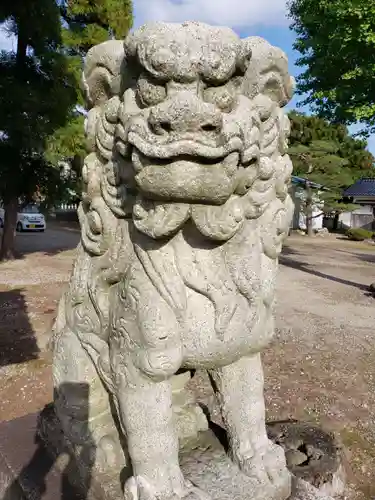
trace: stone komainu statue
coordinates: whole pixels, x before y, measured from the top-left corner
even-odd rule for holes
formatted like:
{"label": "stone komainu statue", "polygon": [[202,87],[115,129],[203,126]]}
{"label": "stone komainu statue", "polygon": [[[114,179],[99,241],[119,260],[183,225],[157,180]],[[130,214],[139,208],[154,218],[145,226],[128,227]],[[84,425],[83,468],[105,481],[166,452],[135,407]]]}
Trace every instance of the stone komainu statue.
{"label": "stone komainu statue", "polygon": [[[130,467],[132,472],[125,484],[125,499],[140,500],[204,499],[208,496],[184,479],[179,464],[179,432],[173,412],[171,381],[180,370],[207,369],[219,401],[230,445],[231,458],[243,472],[265,484],[279,485],[289,495],[290,481],[282,449],[270,442],[266,435],[262,369],[260,353],[272,338],[275,278],[282,241],[288,231],[293,206],[287,190],[293,165],[286,154],[289,123],[282,109],[292,97],[293,85],[284,53],[257,36],[241,40],[229,29],[190,22],[178,25],[158,23],[146,25],[128,36],[125,42],[109,41],[92,48],[87,55],[83,79],[89,107],[86,129],[90,152],[85,160],[82,174],[84,187],[79,213],[82,235],[70,284],[62,299],[54,329],[54,361],[55,409],[65,435],[74,448],[83,447],[88,437],[96,444],[97,468]],[[83,401],[74,386],[88,384],[88,401]]]}

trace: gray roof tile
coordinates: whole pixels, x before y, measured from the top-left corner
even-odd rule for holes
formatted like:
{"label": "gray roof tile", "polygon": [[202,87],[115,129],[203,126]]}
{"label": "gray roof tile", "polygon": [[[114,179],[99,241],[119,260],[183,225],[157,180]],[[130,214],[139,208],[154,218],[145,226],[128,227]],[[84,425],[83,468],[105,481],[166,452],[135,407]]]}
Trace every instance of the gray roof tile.
{"label": "gray roof tile", "polygon": [[359,180],[343,192],[345,197],[352,197],[361,196],[366,197],[375,196],[375,178],[364,178]]}

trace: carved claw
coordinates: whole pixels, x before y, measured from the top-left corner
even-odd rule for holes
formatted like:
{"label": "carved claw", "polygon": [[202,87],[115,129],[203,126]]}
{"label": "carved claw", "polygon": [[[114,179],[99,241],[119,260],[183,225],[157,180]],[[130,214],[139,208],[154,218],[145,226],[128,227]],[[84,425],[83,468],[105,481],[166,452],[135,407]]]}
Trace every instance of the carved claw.
{"label": "carved claw", "polygon": [[253,478],[262,484],[270,483],[271,485],[275,486],[285,482],[290,482],[290,475],[287,469],[285,455],[283,449],[279,446],[271,442],[270,441],[267,449],[262,452],[260,450],[256,453],[249,447],[247,447],[247,452],[241,449],[235,450],[233,452],[233,459],[237,464],[242,472],[248,476]]}
{"label": "carved claw", "polygon": [[157,497],[154,495],[151,487],[145,479],[141,476],[132,477],[126,482],[124,492],[124,500],[156,500]]}
{"label": "carved claw", "polygon": [[128,480],[125,485],[124,496],[124,500],[212,500],[210,496],[198,488],[192,485],[189,481],[185,481],[185,488],[181,494],[174,493],[171,495],[165,495],[156,493],[153,487],[148,483],[146,479],[141,476],[135,476]]}

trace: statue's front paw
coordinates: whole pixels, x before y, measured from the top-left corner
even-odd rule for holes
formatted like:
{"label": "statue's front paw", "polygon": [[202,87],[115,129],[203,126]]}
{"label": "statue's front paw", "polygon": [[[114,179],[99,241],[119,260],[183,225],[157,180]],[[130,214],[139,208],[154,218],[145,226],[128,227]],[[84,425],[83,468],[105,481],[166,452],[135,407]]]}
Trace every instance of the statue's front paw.
{"label": "statue's front paw", "polygon": [[145,478],[141,476],[137,476],[129,479],[125,484],[124,497],[125,500],[212,500],[210,496],[198,488],[192,485],[189,481],[185,481],[185,488],[180,493],[164,494],[156,491]]}
{"label": "statue's front paw", "polygon": [[193,485],[190,481],[185,481],[186,489],[182,497],[183,500],[212,500],[210,496],[206,493]]}
{"label": "statue's front paw", "polygon": [[234,450],[233,455],[234,460],[238,465],[241,471],[248,476],[253,478],[263,484],[270,484],[274,486],[282,486],[289,487],[291,479],[290,473],[287,469],[285,455],[283,449],[279,446],[271,442],[270,441],[268,447],[264,450],[259,450],[255,453],[251,448],[247,448],[247,452],[243,450]]}

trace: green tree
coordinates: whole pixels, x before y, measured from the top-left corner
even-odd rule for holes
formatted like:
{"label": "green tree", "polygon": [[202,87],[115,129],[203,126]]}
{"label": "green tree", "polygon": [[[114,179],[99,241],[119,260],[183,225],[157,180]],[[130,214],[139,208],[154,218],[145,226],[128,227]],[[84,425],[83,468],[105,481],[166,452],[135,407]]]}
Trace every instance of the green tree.
{"label": "green tree", "polygon": [[16,224],[18,203],[31,197],[38,191],[43,191],[57,172],[48,171],[51,166],[44,156],[46,138],[53,133],[56,128],[63,126],[69,109],[76,100],[75,82],[71,75],[64,55],[61,51],[61,28],[59,10],[54,0],[2,0],[0,7],[0,22],[5,23],[9,32],[17,36],[17,51],[8,53],[0,52],[0,153],[2,161],[0,167],[0,197],[5,207],[5,216],[0,259],[10,259],[14,257],[14,232]]}
{"label": "green tree", "polygon": [[294,47],[301,55],[297,62],[298,66],[304,68],[302,73],[297,79],[297,93],[308,95],[301,104],[309,104],[315,112],[333,122],[349,124],[358,121],[367,127],[366,133],[375,130],[375,2],[371,0],[289,0],[289,14],[292,21],[291,27],[297,35]]}
{"label": "green tree", "polygon": [[111,38],[120,39],[125,38],[131,28],[133,23],[132,8],[132,0],[63,0],[60,4],[61,14],[66,24],[64,32],[64,45],[68,49],[70,54],[83,57],[92,46],[105,41]]}
{"label": "green tree", "polygon": [[[371,153],[366,150],[367,142],[350,136],[346,127],[341,125],[332,125],[325,120],[315,116],[307,116],[301,113],[291,112],[289,116],[291,123],[291,129],[289,153],[292,159],[294,175],[304,177],[309,181],[323,186],[318,198],[324,203],[324,210],[338,214],[342,211],[352,209],[354,206],[344,205],[341,200],[343,190],[362,177],[374,175],[374,159]],[[314,196],[312,186],[307,182],[305,187],[306,195],[304,207],[308,235],[312,234],[312,227]]]}
{"label": "green tree", "polygon": [[74,202],[78,201],[81,188],[81,171],[84,158],[86,154],[86,143],[84,133],[84,116],[79,112],[72,110],[65,126],[58,128],[52,136],[48,138],[46,150],[46,157],[49,162],[56,166],[68,166],[69,173],[63,176],[65,188],[69,188],[66,192],[55,198],[55,204],[58,202],[72,202],[74,197]]}
{"label": "green tree", "polygon": [[[80,172],[85,154],[84,115],[79,110],[84,104],[84,97],[82,93],[80,84],[83,59],[90,48],[95,45],[112,38],[121,39],[125,38],[132,26],[133,21],[131,0],[64,0],[59,3],[61,16],[64,22],[62,33],[64,52],[68,57],[69,65],[75,77],[77,93],[77,102],[78,106],[71,110],[66,124],[57,130],[49,139],[48,144],[47,157],[55,164],[61,160],[69,163],[77,183],[79,184]],[[76,191],[80,191],[78,186]]]}

